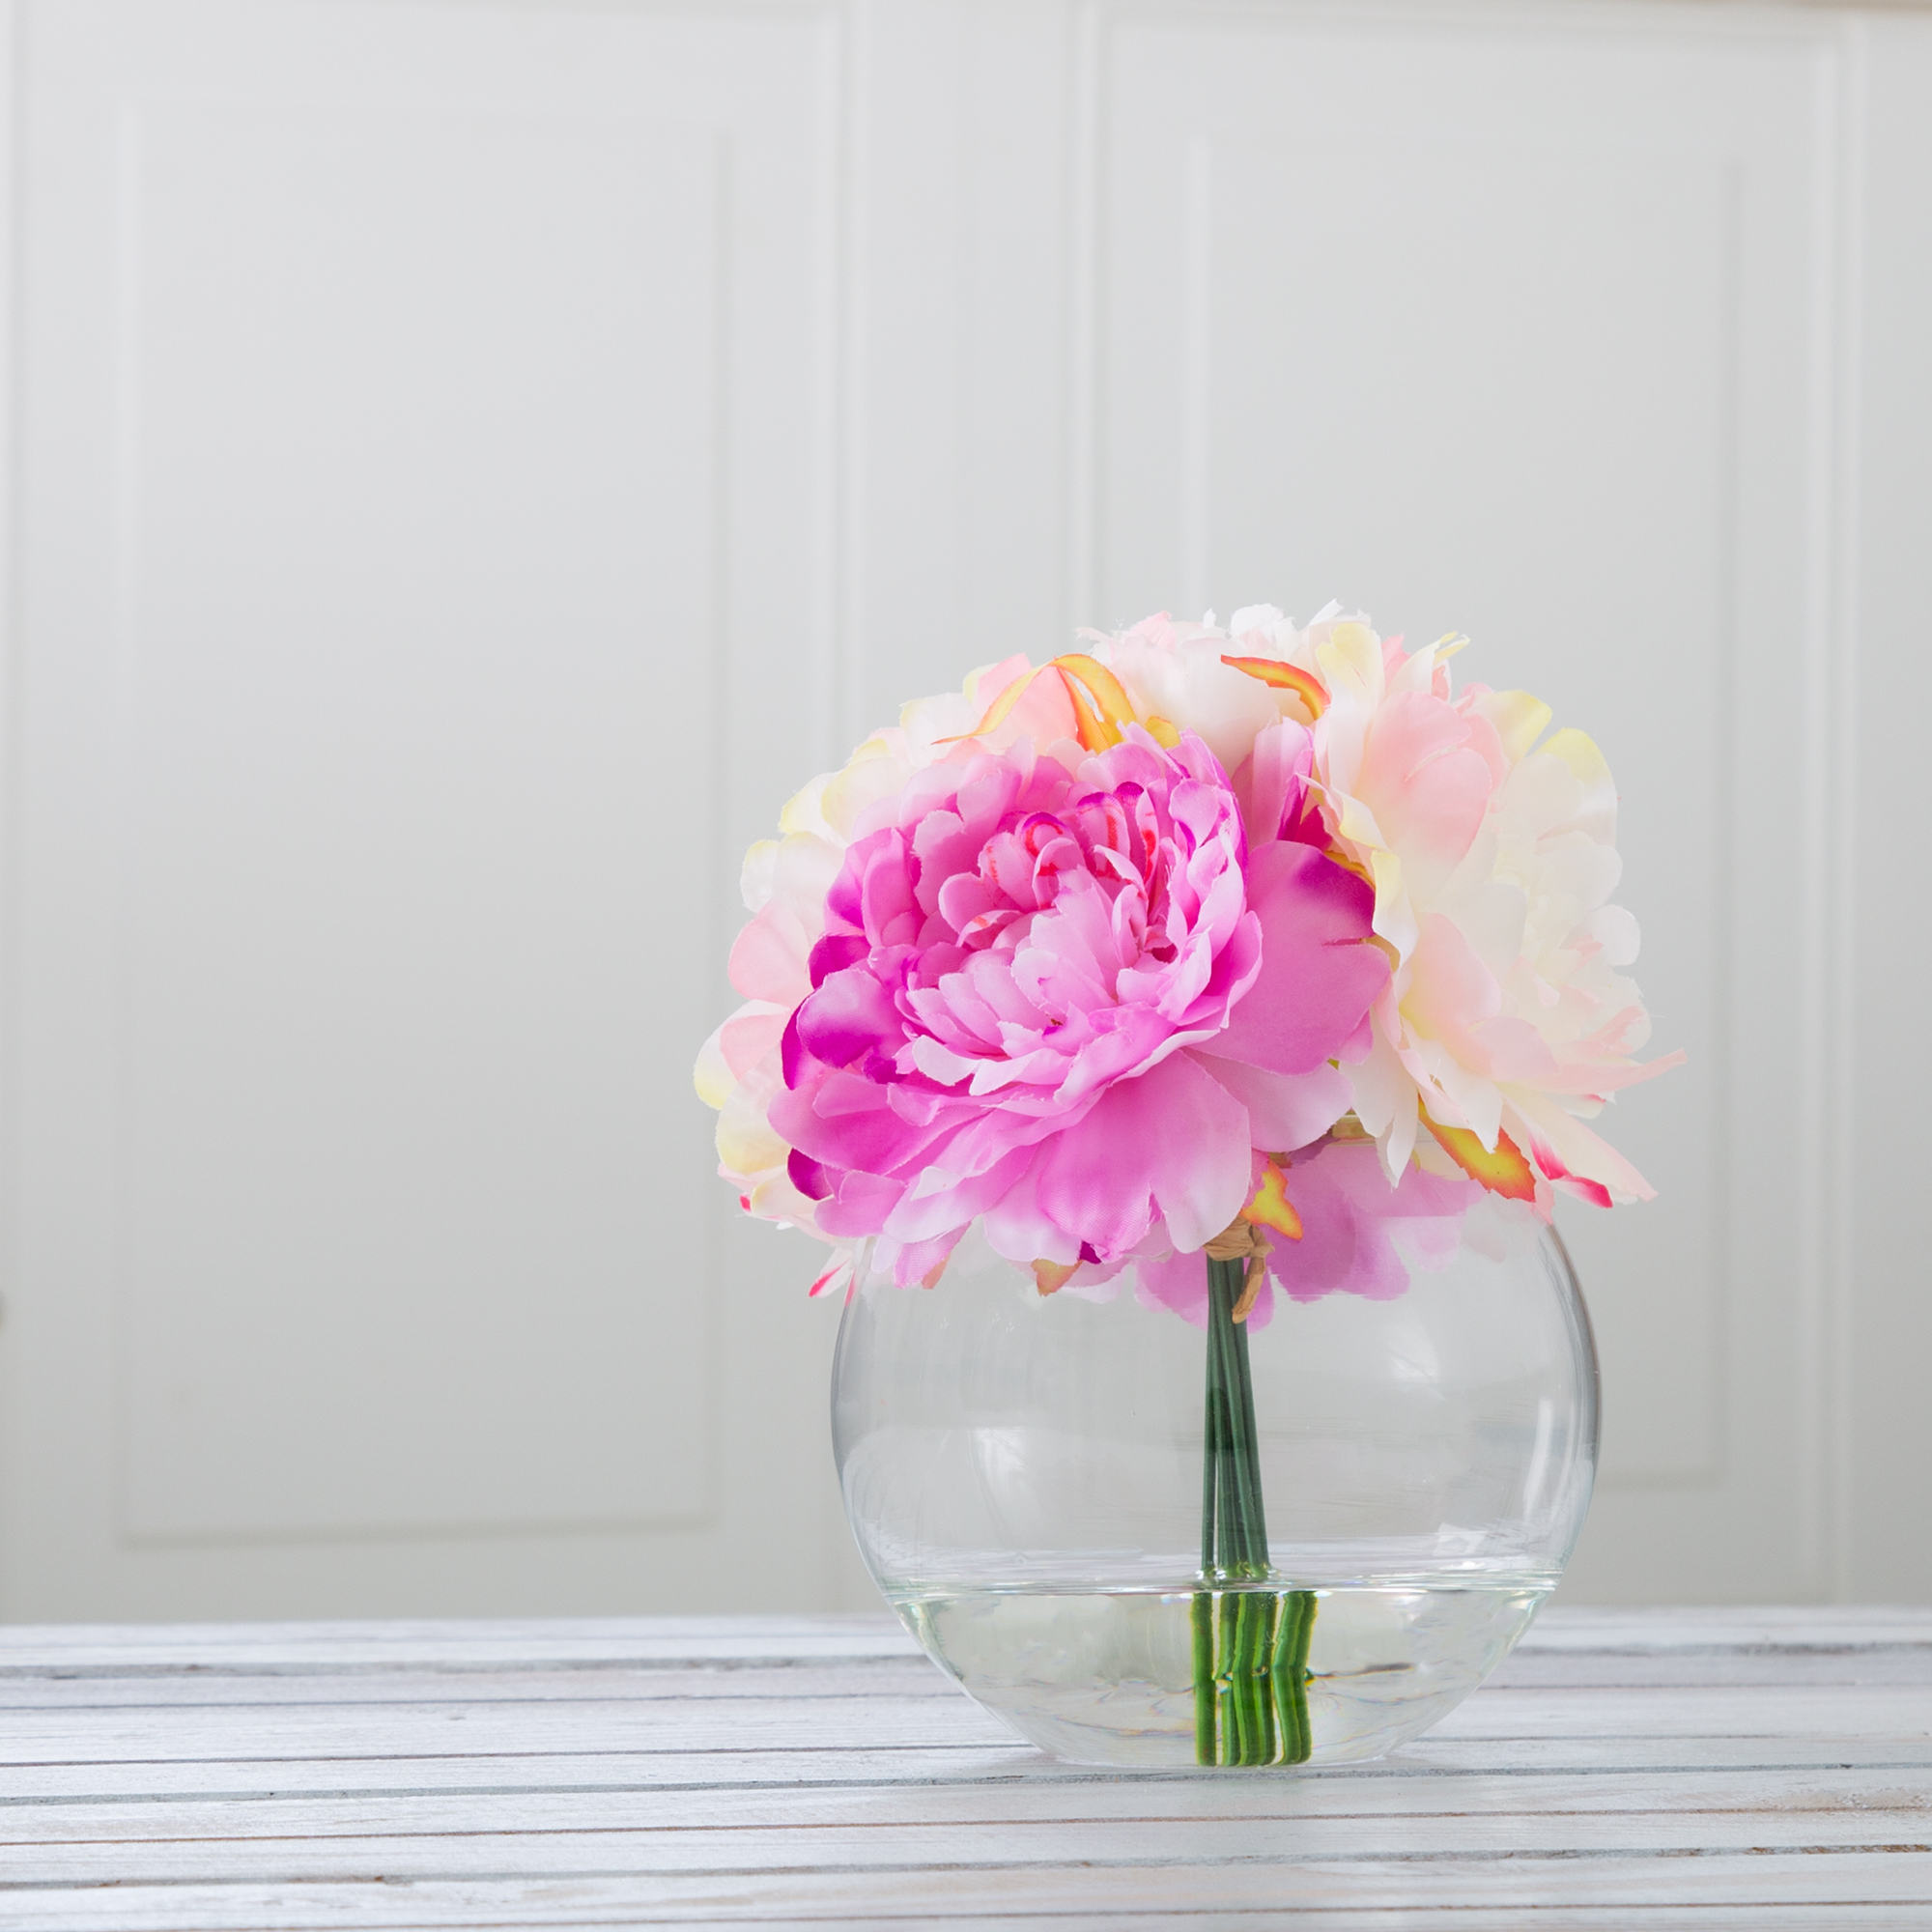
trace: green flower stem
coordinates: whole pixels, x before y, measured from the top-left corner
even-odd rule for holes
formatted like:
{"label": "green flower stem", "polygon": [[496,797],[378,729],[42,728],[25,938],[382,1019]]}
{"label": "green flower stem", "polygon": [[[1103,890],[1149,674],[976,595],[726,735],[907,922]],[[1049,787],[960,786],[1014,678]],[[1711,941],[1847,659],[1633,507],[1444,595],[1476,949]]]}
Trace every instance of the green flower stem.
{"label": "green flower stem", "polygon": [[1220,1599],[1220,1632],[1219,1654],[1221,1666],[1217,1673],[1217,1703],[1221,1723],[1218,1761],[1223,1764],[1241,1763],[1240,1748],[1241,1718],[1238,1674],[1232,1666],[1236,1645],[1238,1608],[1237,1592],[1222,1592]]}
{"label": "green flower stem", "polygon": [[1270,1567],[1262,1492],[1258,1433],[1250,1364],[1248,1332],[1245,1322],[1236,1323],[1231,1319],[1228,1329],[1236,1375],[1237,1424],[1237,1440],[1243,1456],[1244,1473],[1253,1503],[1250,1520],[1254,1546],[1247,1554],[1263,1575]]}
{"label": "green flower stem", "polygon": [[1274,1593],[1254,1593],[1256,1632],[1253,1664],[1256,1688],[1256,1703],[1260,1720],[1259,1762],[1268,1764],[1276,1761],[1278,1738],[1277,1716],[1273,1691],[1271,1664],[1279,1601]]}
{"label": "green flower stem", "polygon": [[[1192,1605],[1193,1654],[1197,1763],[1216,1763],[1218,1726],[1215,1671],[1214,1596],[1206,1589],[1197,1593]],[[1210,1342],[1207,1354],[1204,1433],[1201,1572],[1205,1582],[1212,1580],[1216,1568],[1221,1453],[1221,1412],[1217,1351]]]}
{"label": "green flower stem", "polygon": [[1274,1702],[1282,1720],[1280,1763],[1305,1762],[1313,1749],[1306,1703],[1307,1662],[1316,1609],[1315,1594],[1306,1590],[1281,1594],[1281,1620],[1275,1638],[1270,1671]]}
{"label": "green flower stem", "polygon": [[1270,1762],[1273,1755],[1273,1731],[1270,1688],[1266,1667],[1266,1612],[1269,1595],[1256,1591],[1239,1592],[1241,1633],[1236,1665],[1243,1693],[1242,1702],[1248,1721],[1242,1758],[1244,1764],[1261,1765]]}
{"label": "green flower stem", "polygon": [[1251,1380],[1244,1374],[1246,1365],[1241,1325],[1233,1322],[1233,1309],[1239,1296],[1243,1271],[1240,1262],[1210,1262],[1210,1338],[1219,1359],[1218,1378],[1226,1421],[1220,1446],[1224,1465],[1223,1480],[1232,1492],[1233,1508],[1226,1519],[1230,1533],[1217,1553],[1220,1568],[1240,1575],[1264,1575],[1267,1561],[1267,1544],[1253,1435],[1255,1427]]}
{"label": "green flower stem", "polygon": [[1197,1763],[1213,1764],[1216,1760],[1216,1702],[1214,1665],[1214,1599],[1211,1591],[1196,1592],[1191,1607],[1195,1701],[1195,1728]]}
{"label": "green flower stem", "polygon": [[1197,1763],[1245,1766],[1305,1762],[1313,1751],[1306,1694],[1308,1656],[1317,1603],[1315,1592],[1255,1588],[1271,1575],[1263,1495],[1252,1376],[1246,1326],[1232,1318],[1243,1286],[1243,1263],[1209,1260],[1204,1426],[1202,1582],[1191,1603]]}

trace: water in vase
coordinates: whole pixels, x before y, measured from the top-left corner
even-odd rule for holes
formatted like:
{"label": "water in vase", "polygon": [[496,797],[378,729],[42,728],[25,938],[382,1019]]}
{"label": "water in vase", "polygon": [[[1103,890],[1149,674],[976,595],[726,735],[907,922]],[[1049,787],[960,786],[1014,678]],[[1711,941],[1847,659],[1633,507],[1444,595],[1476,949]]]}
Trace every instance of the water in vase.
{"label": "water in vase", "polygon": [[[1378,1757],[1436,1722],[1491,1672],[1526,1628],[1554,1579],[1485,1577],[1464,1583],[1382,1580],[1287,1588],[1279,1578],[1217,1590],[1014,1588],[934,1591],[895,1597],[895,1607],[921,1642],[975,1698],[1033,1743],[1065,1759],[1114,1766],[1173,1769],[1217,1764],[1336,1764]],[[1244,1667],[1259,1686],[1243,1708],[1228,1681]],[[1237,1625],[1260,1634],[1245,1646],[1232,1636]]]}

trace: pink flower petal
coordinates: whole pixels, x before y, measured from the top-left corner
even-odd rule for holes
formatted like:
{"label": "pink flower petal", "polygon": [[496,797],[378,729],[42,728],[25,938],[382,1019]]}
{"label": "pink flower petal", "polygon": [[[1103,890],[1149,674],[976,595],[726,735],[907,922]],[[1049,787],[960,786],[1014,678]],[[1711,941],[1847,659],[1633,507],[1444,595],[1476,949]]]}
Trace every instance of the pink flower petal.
{"label": "pink flower petal", "polygon": [[1302,1240],[1274,1242],[1268,1269],[1292,1300],[1308,1301],[1338,1292],[1385,1300],[1403,1293],[1409,1284],[1409,1265],[1391,1237],[1397,1232],[1419,1266],[1443,1266],[1458,1249],[1463,1213],[1483,1192],[1476,1183],[1404,1167],[1396,1186],[1390,1186],[1373,1143],[1336,1142],[1289,1167],[1286,1189],[1303,1223]]}
{"label": "pink flower petal", "polygon": [[1078,1125],[1064,1132],[1048,1146],[1036,1171],[1039,1207],[1062,1227],[1080,1236],[1105,1258],[1135,1246],[1159,1213],[1177,1249],[1198,1249],[1232,1222],[1247,1199],[1251,1153],[1246,1110],[1186,1055],[1179,1053],[1140,1077],[1110,1087]]}
{"label": "pink flower petal", "polygon": [[781,1040],[789,1015],[781,1009],[764,1008],[758,1010],[742,1009],[724,1022],[720,1031],[721,1051],[735,1079],[742,1080],[753,1065]]}
{"label": "pink flower petal", "polygon": [[1211,1043],[1218,1058],[1242,1061],[1285,1074],[1306,1073],[1328,1060],[1360,1025],[1389,978],[1382,952],[1366,944],[1374,906],[1374,893],[1361,879],[1306,845],[1290,842],[1269,846],[1251,857],[1248,899],[1262,925],[1263,951],[1259,974],[1235,1009],[1228,1027]]}
{"label": "pink flower petal", "polygon": [[1305,1074],[1290,1075],[1211,1055],[1205,1047],[1193,1051],[1198,1064],[1238,1100],[1250,1117],[1250,1146],[1267,1151],[1295,1151],[1321,1137],[1353,1104],[1350,1077],[1325,1062]]}
{"label": "pink flower petal", "polygon": [[1136,1262],[1136,1293],[1143,1306],[1170,1310],[1202,1330],[1206,1330],[1208,1298],[1206,1258],[1199,1250],[1156,1261],[1145,1259]]}
{"label": "pink flower petal", "polygon": [[1395,693],[1385,699],[1374,717],[1352,790],[1371,810],[1388,845],[1402,853],[1406,868],[1428,873],[1431,886],[1446,879],[1475,838],[1501,773],[1494,729],[1479,717],[1464,717],[1440,698],[1418,693]]}
{"label": "pink flower petal", "polygon": [[728,958],[731,983],[745,999],[767,1001],[790,1010],[811,988],[807,964],[812,942],[795,912],[783,901],[773,899],[740,931]]}
{"label": "pink flower petal", "polygon": [[1520,1088],[1505,1089],[1507,1122],[1523,1129],[1522,1137],[1539,1168],[1554,1182],[1601,1206],[1655,1199],[1655,1190],[1634,1165],[1548,1095]]}

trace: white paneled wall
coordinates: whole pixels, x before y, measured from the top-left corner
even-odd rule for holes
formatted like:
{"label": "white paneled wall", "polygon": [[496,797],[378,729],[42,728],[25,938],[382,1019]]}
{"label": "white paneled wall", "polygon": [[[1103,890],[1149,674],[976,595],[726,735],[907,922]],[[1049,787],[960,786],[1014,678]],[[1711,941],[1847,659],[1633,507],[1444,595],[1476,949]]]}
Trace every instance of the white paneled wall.
{"label": "white paneled wall", "polygon": [[3,1602],[14,1613],[813,1599],[836,1587],[820,1444],[825,1323],[728,1229],[689,1064],[720,987],[736,855],[767,823],[776,773],[831,744],[840,36],[828,16],[383,6],[79,5],[29,10],[19,21],[14,840],[10,937],[14,1187]]}
{"label": "white paneled wall", "polygon": [[331,0],[50,0],[11,8],[10,491],[0,1063],[0,1614],[41,1616],[805,1606],[862,1601],[829,1473],[823,1376],[837,1311],[805,1303],[809,1244],[743,1224],[715,1180],[688,1061],[722,1003],[737,855],[790,790],[909,696],[1013,649],[1050,652],[1075,624],[1341,594],[1395,632],[1471,632],[1470,674],[1531,685],[1601,740],[1624,784],[1627,877],[1660,1036],[1692,1065],[1622,1103],[1614,1127],[1664,1198],[1615,1219],[1569,1219],[1605,1355],[1606,1474],[1570,1591],[1600,1598],[1932,1597],[1931,1417],[1915,1392],[1932,1343],[1916,1118],[1932,1057],[1904,988],[1932,939],[1918,902],[1924,559],[1932,513],[1932,16],[1654,3],[1398,6],[981,0],[666,6]]}

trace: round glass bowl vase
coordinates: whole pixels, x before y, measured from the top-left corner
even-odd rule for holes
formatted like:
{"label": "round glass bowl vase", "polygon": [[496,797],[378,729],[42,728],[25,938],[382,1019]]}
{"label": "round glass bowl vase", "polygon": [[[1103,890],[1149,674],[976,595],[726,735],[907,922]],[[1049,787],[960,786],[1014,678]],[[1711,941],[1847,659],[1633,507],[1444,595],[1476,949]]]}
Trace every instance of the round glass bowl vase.
{"label": "round glass bowl vase", "polygon": [[[932,1291],[863,1274],[845,1305],[834,1372],[833,1431],[847,1513],[877,1586],[936,1662],[1026,1739],[1066,1761],[1134,1767],[1342,1763],[1379,1756],[1436,1722],[1497,1665],[1558,1580],[1588,1508],[1597,1447],[1597,1368],[1587,1314],[1559,1238],[1525,1208],[1483,1193],[1389,1298],[1320,1291],[1254,1311],[1247,1343],[1267,1563],[1236,1576],[1202,1568],[1207,1329],[1150,1300],[1130,1272],[1101,1290],[1047,1294],[970,1234]],[[1230,1675],[1250,1682],[1237,1748]]]}

